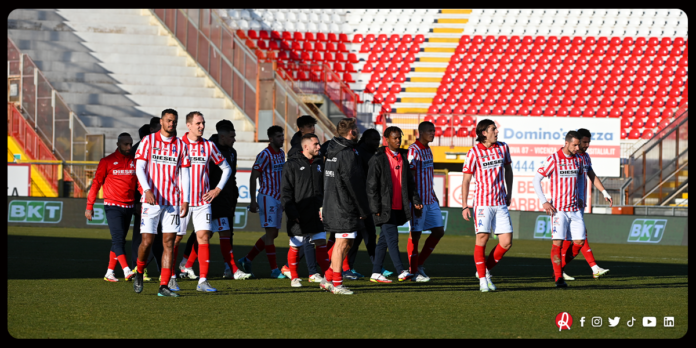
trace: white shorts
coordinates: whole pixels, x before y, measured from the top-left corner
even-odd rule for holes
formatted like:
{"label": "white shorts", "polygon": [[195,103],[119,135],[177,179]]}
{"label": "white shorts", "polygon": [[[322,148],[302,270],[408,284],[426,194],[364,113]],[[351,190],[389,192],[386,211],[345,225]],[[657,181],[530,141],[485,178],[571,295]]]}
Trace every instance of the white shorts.
{"label": "white shorts", "polygon": [[180,231],[176,235],[186,235],[186,232],[189,220],[193,220],[194,232],[201,231],[212,231],[212,226],[211,219],[212,213],[210,203],[202,206],[189,207],[188,213],[185,217],[181,219]]}
{"label": "white shorts", "polygon": [[157,228],[159,224],[162,224],[162,233],[178,233],[181,225],[181,219],[179,215],[181,207],[168,205],[161,206],[157,205],[151,205],[147,203],[142,203],[141,210],[141,233],[157,234]]}
{"label": "white shorts", "polygon": [[[572,237],[571,233],[566,233],[566,237],[565,240],[571,241],[573,240]],[[580,212],[584,223],[584,209],[580,209],[579,212]]]}
{"label": "white shorts", "polygon": [[316,240],[326,240],[326,232],[320,232],[318,233],[305,235],[303,236],[294,236],[290,237],[289,245],[293,247],[299,247],[305,245],[306,243],[310,243],[314,244]]}
{"label": "white shorts", "polygon": [[263,194],[259,193],[257,197],[257,201],[259,208],[260,225],[265,228],[272,227],[280,229],[282,225],[282,206],[280,201],[270,196]]}
{"label": "white shorts", "polygon": [[551,216],[552,224],[552,240],[564,240],[570,234],[570,240],[583,240],[586,238],[585,233],[585,226],[582,213],[580,211],[570,212],[558,211]]}
{"label": "white shorts", "polygon": [[441,212],[439,204],[436,201],[428,205],[424,205],[423,208],[422,214],[420,217],[416,217],[414,210],[412,206],[411,213],[411,231],[421,232],[424,231],[431,230],[432,228],[443,227],[443,224]]}
{"label": "white shorts", "polygon": [[341,238],[348,239],[355,239],[357,235],[357,231],[353,232],[341,233],[335,233],[335,238],[337,239]]}
{"label": "white shorts", "polygon": [[475,222],[475,229],[476,233],[489,233],[493,230],[495,234],[512,233],[513,231],[507,205],[501,205],[499,206],[474,206]]}
{"label": "white shorts", "polygon": [[222,218],[214,219],[212,221],[212,227],[211,231],[214,232],[230,231],[231,229],[228,218],[226,217],[220,217]]}

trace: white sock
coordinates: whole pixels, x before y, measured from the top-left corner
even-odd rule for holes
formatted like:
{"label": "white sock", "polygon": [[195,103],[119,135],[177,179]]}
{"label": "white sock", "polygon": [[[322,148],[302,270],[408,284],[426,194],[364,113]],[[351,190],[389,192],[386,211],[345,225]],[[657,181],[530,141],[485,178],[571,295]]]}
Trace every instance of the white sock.
{"label": "white sock", "polygon": [[597,273],[599,270],[599,266],[595,264],[595,265],[591,267],[594,273]]}
{"label": "white sock", "polygon": [[182,260],[181,264],[180,262],[180,267],[185,267],[185,266],[187,262],[187,258],[185,256]]}
{"label": "white sock", "polygon": [[107,269],[106,275],[108,278],[108,276],[113,274],[114,272],[115,271],[111,269]]}
{"label": "white sock", "polygon": [[132,273],[131,269],[127,266],[124,268],[123,269],[124,275],[128,275],[128,274]]}
{"label": "white sock", "polygon": [[199,278],[199,283],[197,284],[200,284],[206,281],[208,279],[206,278]]}
{"label": "white sock", "polygon": [[172,275],[171,278],[174,279],[176,278],[176,275]]}

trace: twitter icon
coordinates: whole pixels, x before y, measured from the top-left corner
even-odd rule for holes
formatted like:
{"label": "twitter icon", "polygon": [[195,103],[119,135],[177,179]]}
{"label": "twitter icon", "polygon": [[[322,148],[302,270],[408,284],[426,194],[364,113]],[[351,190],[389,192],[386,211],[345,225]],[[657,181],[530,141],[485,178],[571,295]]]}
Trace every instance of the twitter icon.
{"label": "twitter icon", "polygon": [[615,327],[619,324],[620,318],[621,317],[616,317],[612,318],[608,318],[609,323],[609,327]]}

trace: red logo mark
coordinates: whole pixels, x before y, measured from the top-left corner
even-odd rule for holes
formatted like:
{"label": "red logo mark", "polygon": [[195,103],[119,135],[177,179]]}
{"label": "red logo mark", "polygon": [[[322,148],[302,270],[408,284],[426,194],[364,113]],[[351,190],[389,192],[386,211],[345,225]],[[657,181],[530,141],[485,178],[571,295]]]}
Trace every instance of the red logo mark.
{"label": "red logo mark", "polygon": [[345,238],[349,236],[348,235],[347,233],[343,233],[345,234],[341,234],[343,235],[341,236]]}
{"label": "red logo mark", "polygon": [[561,312],[556,316],[555,321],[556,326],[559,328],[559,331],[564,330],[569,330],[572,325],[573,321],[572,316],[567,312]]}

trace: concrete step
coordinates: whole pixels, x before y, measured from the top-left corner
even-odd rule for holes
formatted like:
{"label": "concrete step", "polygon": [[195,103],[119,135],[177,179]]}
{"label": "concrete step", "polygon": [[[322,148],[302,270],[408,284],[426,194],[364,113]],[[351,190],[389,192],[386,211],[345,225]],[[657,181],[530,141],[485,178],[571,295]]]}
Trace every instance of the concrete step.
{"label": "concrete step", "polygon": [[69,9],[58,9],[57,14],[63,17],[68,21],[72,22],[87,23],[112,23],[124,25],[148,25],[150,21],[150,17],[137,14],[128,14],[114,13],[107,9],[95,9],[91,12],[75,12]]}
{"label": "concrete step", "polygon": [[164,86],[174,86],[179,87],[188,86],[195,88],[206,87],[206,78],[191,76],[151,76],[124,74],[96,73],[80,73],[60,71],[42,71],[45,77],[53,83],[53,81],[72,82],[116,84],[151,86],[156,86],[161,89]]}
{"label": "concrete step", "polygon": [[116,94],[136,94],[177,97],[182,96],[202,98],[214,98],[215,90],[212,88],[195,88],[184,86],[179,87],[175,86],[168,87],[165,89],[157,85],[130,85],[110,83],[94,83],[72,82],[52,82],[53,87],[60,92],[83,93]]}
{"label": "concrete step", "polygon": [[[90,105],[68,103],[73,112],[80,117],[80,118],[86,126],[98,127],[102,127],[101,123],[94,123],[97,121],[84,119],[82,117],[93,115],[99,115],[98,117],[123,119],[129,117],[141,117],[147,121],[143,123],[147,123],[152,116],[160,116],[162,110],[167,108],[159,108],[159,110],[154,112],[148,112],[140,110],[135,104],[127,106]],[[139,121],[137,124],[142,125]]]}
{"label": "concrete step", "polygon": [[150,105],[135,107],[145,113],[157,116],[161,115],[162,110],[169,108],[175,109],[179,114],[180,118],[189,112],[194,111],[199,111],[205,116],[206,120],[216,120],[227,119],[233,121],[237,130],[240,131],[251,131],[254,129],[243,129],[241,123],[238,125],[237,121],[242,121],[247,119],[242,114],[232,109],[215,109],[203,107],[193,108],[182,108],[170,105],[163,106],[154,104]]}
{"label": "concrete step", "polygon": [[156,45],[152,46],[136,45],[116,45],[98,42],[85,42],[82,44],[94,52],[98,52],[102,54],[111,53],[115,53],[139,55],[173,56],[179,55],[181,50],[176,46],[172,46]]}
{"label": "concrete step", "polygon": [[136,104],[134,105],[171,105],[172,108],[178,107],[185,108],[198,108],[202,106],[213,109],[225,109],[225,100],[221,98],[201,98],[186,96],[173,96],[167,95],[163,96],[159,95],[127,94],[110,94],[61,92],[61,95],[65,101],[71,104],[115,105],[115,106]]}
{"label": "concrete step", "polygon": [[103,44],[120,45],[132,45],[167,46],[169,42],[168,36],[145,35],[125,34],[105,33],[83,32],[45,31],[20,30],[16,29],[8,29],[8,35],[16,42],[17,40],[52,41],[93,42],[99,42]]}
{"label": "concrete step", "polygon": [[145,35],[158,35],[159,28],[149,25],[141,25],[133,24],[127,25],[119,23],[107,23],[93,22],[87,23],[70,21],[38,20],[10,19],[8,22],[8,28],[13,29],[45,31],[91,32],[104,33],[115,33]]}
{"label": "concrete step", "polygon": [[48,61],[96,63],[131,64],[137,64],[150,61],[152,62],[157,61],[159,65],[176,66],[185,66],[187,62],[187,57],[179,56],[161,56],[137,55],[125,53],[110,53],[82,52],[62,51],[64,52],[33,50],[23,50],[24,53],[30,56],[34,61]]}
{"label": "concrete step", "polygon": [[56,10],[60,13],[67,11],[69,11],[72,13],[79,13],[92,14],[99,13],[107,10],[109,14],[130,15],[142,15],[142,9],[84,9],[71,9],[67,10],[61,9]]}
{"label": "concrete step", "polygon": [[62,21],[66,21],[65,17],[59,15],[55,9],[14,9],[8,16],[8,20],[41,20]]}
{"label": "concrete step", "polygon": [[166,66],[139,64],[110,64],[108,69],[104,68],[102,64],[96,63],[64,62],[53,61],[35,61],[38,68],[43,71],[65,71],[71,73],[107,73],[122,74],[149,75],[186,76],[192,77],[197,75],[197,67]]}

